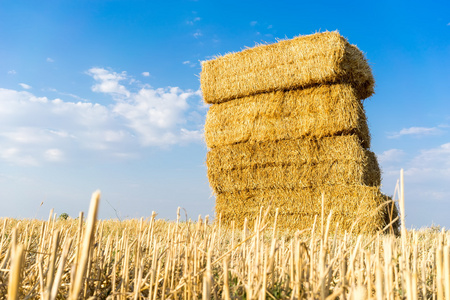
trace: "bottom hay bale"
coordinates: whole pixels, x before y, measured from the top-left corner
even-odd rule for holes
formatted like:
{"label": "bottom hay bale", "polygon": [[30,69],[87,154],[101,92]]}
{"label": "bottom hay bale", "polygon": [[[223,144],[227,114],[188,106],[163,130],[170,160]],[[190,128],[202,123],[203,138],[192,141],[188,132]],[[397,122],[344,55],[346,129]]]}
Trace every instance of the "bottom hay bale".
{"label": "bottom hay bale", "polygon": [[[307,189],[282,190],[276,189],[245,191],[234,193],[219,193],[216,197],[216,217],[221,219],[222,224],[230,226],[234,222],[235,226],[241,227],[247,217],[249,224],[254,223],[260,212],[261,205],[266,208],[271,204],[272,208],[268,217],[268,222],[273,222],[276,208],[280,209],[277,224],[281,229],[298,230],[310,229],[313,225],[316,216],[320,219],[322,212],[322,194],[324,199],[323,204],[324,219],[332,210],[332,221],[331,230],[340,232],[367,233],[373,233],[382,229],[389,223],[387,197],[382,194],[378,187],[358,186],[337,186],[326,186]],[[396,219],[396,210],[391,216]],[[394,227],[399,225],[395,223]]]}

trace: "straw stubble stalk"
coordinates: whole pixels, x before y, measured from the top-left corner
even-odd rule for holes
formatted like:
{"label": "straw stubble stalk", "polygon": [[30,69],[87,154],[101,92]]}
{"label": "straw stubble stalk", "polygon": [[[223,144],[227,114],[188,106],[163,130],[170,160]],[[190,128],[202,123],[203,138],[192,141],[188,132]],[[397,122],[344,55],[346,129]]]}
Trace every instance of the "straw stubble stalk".
{"label": "straw stubble stalk", "polygon": [[358,98],[355,90],[351,84],[326,84],[320,86],[297,90],[279,91],[248,96],[218,105],[212,105],[208,111],[205,124],[205,140],[208,147],[212,148],[244,142],[260,142],[309,137],[319,138],[329,136],[347,134],[356,134],[360,139],[363,147],[368,148],[370,144],[370,136],[365,113],[362,103]]}
{"label": "straw stubble stalk", "polygon": [[205,103],[222,103],[237,98],[260,93],[308,87],[312,85],[336,82],[351,82],[355,85],[359,99],[368,98],[373,92],[374,80],[369,66],[364,56],[356,46],[351,45],[337,32],[325,32],[303,36],[269,45],[265,45],[244,50],[238,53],[232,53],[207,61],[202,62],[201,87]]}
{"label": "straw stubble stalk", "polygon": [[444,276],[445,296],[446,299],[450,299],[450,250],[449,245],[445,245],[443,248],[443,257],[444,269],[443,267]]}
{"label": "straw stubble stalk", "polygon": [[444,278],[443,257],[443,250],[442,245],[439,245],[436,250],[436,275],[437,295],[437,299],[439,300],[443,300],[444,298]]}
{"label": "straw stubble stalk", "polygon": [[[12,246],[12,253],[11,266],[9,274],[8,293],[8,300],[16,300],[20,299],[20,290],[22,273],[22,269],[24,262],[24,245],[20,244],[16,245],[14,240]],[[14,233],[15,236],[15,230]]]}
{"label": "straw stubble stalk", "polygon": [[81,291],[84,277],[89,263],[89,253],[91,249],[92,243],[95,233],[97,215],[100,197],[100,191],[97,191],[92,194],[88,217],[83,239],[82,250],[80,259],[76,268],[76,272],[74,277],[73,286],[68,299],[71,300],[76,300]]}
{"label": "straw stubble stalk", "polygon": [[57,296],[58,292],[58,289],[60,285],[63,274],[64,273],[66,260],[69,254],[69,251],[72,243],[72,239],[69,238],[65,243],[56,274],[55,278],[54,279],[52,288],[50,294],[49,300],[55,300]]}
{"label": "straw stubble stalk", "polygon": [[55,230],[53,234],[53,244],[51,250],[50,259],[47,273],[47,277],[46,288],[44,296],[46,299],[50,297],[51,290],[53,286],[53,284],[55,273],[55,268],[57,253],[58,247],[59,249],[60,238],[60,234],[59,230]]}

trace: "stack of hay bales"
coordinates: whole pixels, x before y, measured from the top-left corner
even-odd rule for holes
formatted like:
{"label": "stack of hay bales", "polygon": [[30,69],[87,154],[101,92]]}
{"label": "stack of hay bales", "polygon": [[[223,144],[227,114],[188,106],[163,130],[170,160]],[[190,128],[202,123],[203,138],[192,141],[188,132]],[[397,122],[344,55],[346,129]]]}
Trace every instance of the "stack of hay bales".
{"label": "stack of hay bales", "polygon": [[[352,230],[358,232],[372,232],[384,227],[389,219],[386,209],[377,209],[385,200],[379,189],[381,181],[380,169],[375,155],[370,150],[370,136],[362,100],[373,94],[374,78],[363,54],[337,32],[325,32],[261,46],[222,56],[202,63],[201,86],[205,102],[210,104],[205,126],[205,139],[209,151],[207,155],[208,178],[216,197],[216,216],[221,215],[223,223],[234,221],[239,227],[247,217],[251,222],[257,217],[261,206],[267,207],[270,203],[279,209],[278,224],[286,228],[297,229],[309,228],[324,208],[325,215],[332,209],[334,223],[338,222],[341,230]],[[322,195],[325,199],[322,209]]]}

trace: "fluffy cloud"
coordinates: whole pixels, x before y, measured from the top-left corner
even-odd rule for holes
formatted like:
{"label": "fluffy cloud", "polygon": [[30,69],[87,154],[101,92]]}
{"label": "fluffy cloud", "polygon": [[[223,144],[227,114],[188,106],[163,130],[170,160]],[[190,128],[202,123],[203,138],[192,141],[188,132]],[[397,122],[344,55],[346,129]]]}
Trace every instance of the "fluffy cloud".
{"label": "fluffy cloud", "polygon": [[[186,113],[189,113],[190,107],[188,103],[188,99],[193,98],[200,99],[200,91],[184,91],[176,87],[153,89],[145,87],[134,93],[130,92],[122,85],[123,95],[129,95],[125,98],[121,99],[115,99],[116,103],[111,107],[111,111],[118,116],[122,117],[125,125],[138,135],[141,143],[146,146],[153,145],[169,145],[192,139],[197,140],[202,137],[198,128],[201,124],[194,124],[198,126],[193,131],[183,125],[191,125],[186,123]],[[102,86],[113,78],[126,79],[125,75],[121,76],[103,69],[97,70],[93,76],[99,82],[97,85]],[[115,90],[98,89],[95,91],[100,91],[114,96],[116,94]],[[102,78],[96,75],[102,73]]]}
{"label": "fluffy cloud", "polygon": [[109,93],[115,96],[122,96],[129,97],[130,95],[129,91],[122,85],[118,83],[126,78],[126,72],[118,73],[109,71],[105,69],[101,68],[92,68],[86,73],[93,77],[98,83],[92,86],[92,91],[97,92]]}
{"label": "fluffy cloud", "polygon": [[28,91],[18,91],[0,88],[0,125],[2,129],[0,136],[0,160],[17,165],[36,166],[46,162],[63,163],[78,155],[96,155],[103,152],[102,157],[129,158],[137,158],[144,147],[162,147],[201,140],[205,111],[205,106],[201,105],[201,95],[199,91],[182,90],[176,87],[153,89],[146,86],[140,87],[133,93],[124,84],[132,82],[125,72],[119,73],[99,68],[92,68],[87,73],[96,81],[91,90],[111,96],[111,102],[104,105],[87,101],[75,102],[36,96]]}

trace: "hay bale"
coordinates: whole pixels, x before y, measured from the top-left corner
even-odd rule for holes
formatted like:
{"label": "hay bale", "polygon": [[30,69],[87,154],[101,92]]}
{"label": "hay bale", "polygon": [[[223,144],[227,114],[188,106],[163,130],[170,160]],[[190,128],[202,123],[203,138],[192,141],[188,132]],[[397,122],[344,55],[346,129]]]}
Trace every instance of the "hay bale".
{"label": "hay bale", "polygon": [[239,227],[247,217],[251,222],[257,218],[261,206],[267,207],[271,202],[280,209],[279,225],[285,228],[298,229],[311,228],[314,218],[322,212],[322,193],[325,198],[325,214],[333,210],[333,224],[340,223],[340,231],[351,230],[359,233],[377,231],[389,223],[389,216],[396,217],[398,213],[396,208],[378,207],[386,201],[379,188],[381,180],[380,170],[375,156],[370,150],[370,136],[362,101],[373,93],[374,80],[369,66],[362,53],[336,32],[326,32],[268,45],[261,46],[216,58],[202,63],[201,86],[205,102],[213,104],[208,111],[205,127],[205,138],[209,151],[207,156],[208,178],[216,196],[216,216],[222,215],[223,225],[231,224],[234,220]]}
{"label": "hay bale", "polygon": [[374,153],[361,147],[358,136],[337,136],[329,137],[318,140],[308,139],[284,140],[273,142],[253,143],[242,143],[211,149],[207,155],[208,178],[211,186],[216,193],[229,192],[252,189],[275,188],[282,188],[291,189],[297,187],[301,188],[322,185],[331,185],[340,184],[377,186],[381,185],[381,173],[376,157]]}
{"label": "hay bale", "polygon": [[355,135],[344,135],[338,136],[325,137],[321,139],[310,139],[312,138],[279,140],[275,141],[254,143],[241,143],[214,148],[208,151],[206,162],[208,169],[213,172],[219,172],[222,170],[251,168],[269,165],[310,164],[316,164],[322,161],[350,161],[348,160],[362,161],[367,152],[361,145],[359,137]]}
{"label": "hay bale", "polygon": [[297,188],[312,188],[316,186],[337,185],[355,185],[378,186],[381,184],[381,176],[379,166],[374,154],[366,150],[366,154],[361,161],[353,160],[337,160],[323,161],[316,164],[269,165],[246,168],[226,170],[221,170],[217,172],[208,169],[208,179],[213,190],[216,194],[226,192],[235,192],[248,190],[271,189],[278,189],[289,190]]}
{"label": "hay bale", "polygon": [[[386,197],[382,195],[378,187],[356,186],[349,186],[339,185],[337,186],[325,186],[313,188],[288,190],[278,189],[243,191],[235,193],[219,193],[216,198],[216,212],[220,212],[222,224],[227,225],[234,221],[237,226],[242,226],[246,217],[252,224],[258,215],[261,206],[267,207],[271,202],[274,207],[279,208],[278,224],[280,228],[299,230],[311,228],[316,215],[320,218],[322,210],[322,193],[324,197],[324,212],[326,217],[332,209],[333,213],[332,224],[339,224],[339,232],[352,230],[357,233],[373,233],[387,225],[386,210],[382,205],[386,201]],[[268,217],[269,222],[273,222],[274,209]]]}
{"label": "hay bale", "polygon": [[358,135],[364,147],[368,148],[370,144],[370,136],[364,109],[362,104],[355,93],[355,89],[349,84],[333,84],[304,89],[272,92],[254,95],[211,106],[207,114],[205,126],[205,138],[207,146],[211,148],[238,143],[249,142],[253,143],[286,139],[296,139],[304,137],[310,137],[319,138],[329,136],[347,134],[354,134]]}
{"label": "hay bale", "polygon": [[345,82],[352,83],[355,87],[358,99],[365,99],[373,94],[374,79],[370,68],[364,56],[356,46],[351,45],[337,32],[326,32],[303,36],[289,40],[281,41],[275,44],[259,46],[236,53],[232,53],[207,61],[202,62],[201,87],[205,102],[212,104],[224,102],[238,98],[265,92],[303,88],[326,83]]}

